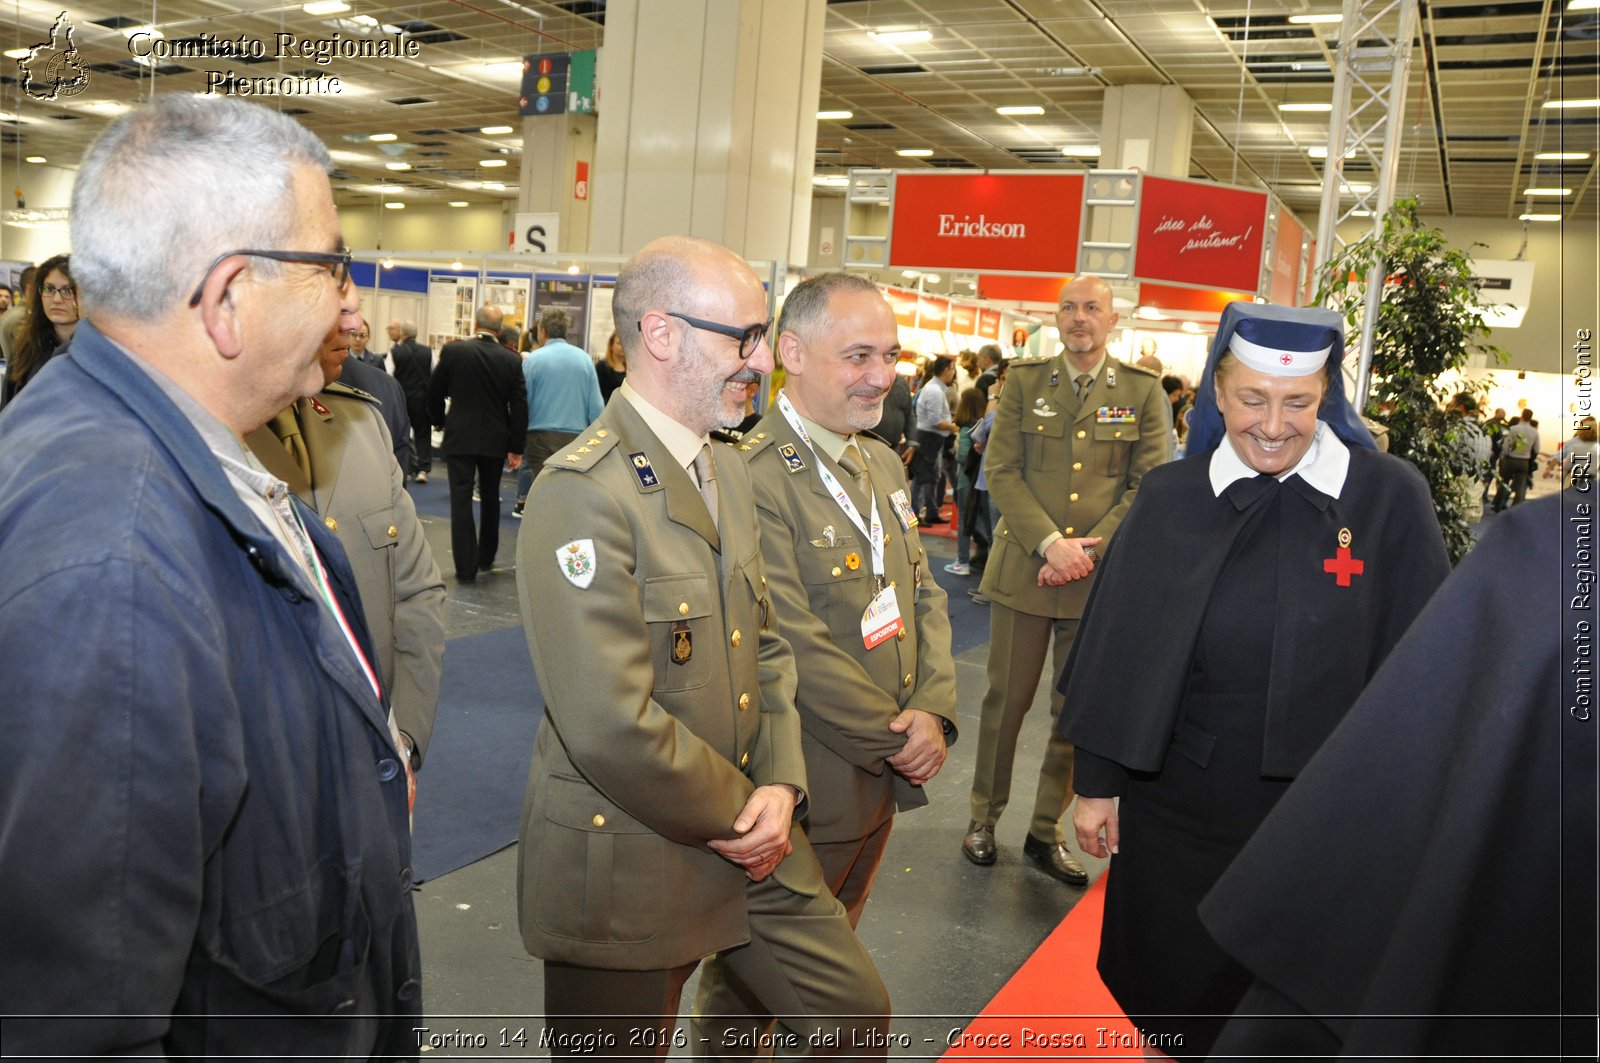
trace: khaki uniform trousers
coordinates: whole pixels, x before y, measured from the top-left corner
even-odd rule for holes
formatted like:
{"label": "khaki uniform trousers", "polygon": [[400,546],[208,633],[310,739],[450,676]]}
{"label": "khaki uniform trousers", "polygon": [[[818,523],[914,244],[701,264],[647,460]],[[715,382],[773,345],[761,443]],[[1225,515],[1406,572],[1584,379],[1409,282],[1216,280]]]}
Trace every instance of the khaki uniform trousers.
{"label": "khaki uniform trousers", "polygon": [[[995,601],[991,603],[991,640],[988,661],[988,690],[983,701],[971,798],[971,820],[979,825],[994,826],[1009,802],[1015,752],[1021,725],[1033,702],[1043,670],[1047,648],[1051,658],[1051,683],[1065,664],[1080,621],[1039,616],[1014,610]],[[1041,769],[1029,834],[1042,842],[1064,842],[1063,816],[1072,799],[1073,746],[1052,725]],[[1058,719],[1065,699],[1052,689],[1051,720]]]}

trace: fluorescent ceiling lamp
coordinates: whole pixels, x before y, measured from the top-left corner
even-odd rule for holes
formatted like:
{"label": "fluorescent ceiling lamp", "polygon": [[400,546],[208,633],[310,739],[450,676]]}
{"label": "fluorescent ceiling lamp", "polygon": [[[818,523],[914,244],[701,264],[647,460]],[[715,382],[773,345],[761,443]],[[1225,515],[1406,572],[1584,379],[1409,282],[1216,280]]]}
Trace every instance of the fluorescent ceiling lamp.
{"label": "fluorescent ceiling lamp", "polygon": [[458,271],[463,269],[463,263],[458,259],[451,262],[451,268]]}
{"label": "fluorescent ceiling lamp", "polygon": [[20,121],[20,117],[14,113],[0,111],[0,122],[15,122]]}
{"label": "fluorescent ceiling lamp", "polygon": [[847,187],[849,183],[849,179],[847,177],[835,175],[815,175],[813,178],[813,185],[820,187]]}
{"label": "fluorescent ceiling lamp", "polygon": [[1567,109],[1600,107],[1600,98],[1582,98],[1584,99],[1560,100],[1552,100],[1544,102],[1542,106],[1547,109]]}
{"label": "fluorescent ceiling lamp", "polygon": [[1198,333],[1202,330],[1197,322],[1190,320],[1186,320],[1181,323],[1180,328],[1184,331],[1192,333]]}
{"label": "fluorescent ceiling lamp", "polygon": [[371,142],[392,142],[397,140],[397,135],[392,133],[379,133],[370,135],[367,139]]}
{"label": "fluorescent ceiling lamp", "polygon": [[507,160],[503,159],[486,159],[480,161],[478,165],[485,167],[503,167],[507,165]]}
{"label": "fluorescent ceiling lamp", "polygon": [[464,208],[470,205],[467,201],[451,201],[447,204],[453,208]]}
{"label": "fluorescent ceiling lamp", "polygon": [[[1555,152],[1538,152],[1533,158],[1543,161],[1581,161],[1590,158],[1590,152]],[[1600,0],[1596,0],[1599,4]]]}
{"label": "fluorescent ceiling lamp", "polygon": [[12,59],[23,59],[28,57],[32,52],[32,48],[18,48],[9,50],[3,53],[4,57]]}
{"label": "fluorescent ceiling lamp", "polygon": [[1524,213],[1519,215],[1519,220],[1526,221],[1553,221],[1558,222],[1562,220],[1563,215],[1555,213]]}
{"label": "fluorescent ceiling lamp", "polygon": [[1282,112],[1326,113],[1332,110],[1332,103],[1283,103],[1278,105],[1278,109]]}
{"label": "fluorescent ceiling lamp", "polygon": [[1024,105],[1022,106],[1004,106],[996,108],[997,113],[1004,116],[1039,116],[1045,113],[1043,107],[1035,105]]}
{"label": "fluorescent ceiling lamp", "polygon": [[1065,145],[1060,150],[1063,156],[1089,158],[1098,158],[1101,154],[1101,148],[1097,145]]}
{"label": "fluorescent ceiling lamp", "polygon": [[569,275],[578,275],[580,272],[580,268],[576,263],[569,266],[567,271]]}
{"label": "fluorescent ceiling lamp", "polygon": [[38,155],[30,155],[25,158],[26,162],[34,164],[43,164],[48,161],[46,157]]}
{"label": "fluorescent ceiling lamp", "polygon": [[898,156],[911,158],[921,158],[930,157],[934,154],[932,149],[920,148],[914,148],[910,149],[901,149],[896,152]]}
{"label": "fluorescent ceiling lamp", "polygon": [[870,31],[869,35],[882,44],[896,46],[931,41],[932,32],[923,28],[913,30],[890,30]]}
{"label": "fluorescent ceiling lamp", "polygon": [[386,202],[383,206],[387,209],[396,210],[405,208],[405,204],[400,202]]}
{"label": "fluorescent ceiling lamp", "polygon": [[1352,210],[1350,216],[1364,218],[1373,216],[1373,211],[1362,209]]}
{"label": "fluorescent ceiling lamp", "polygon": [[509,125],[500,125],[498,126],[487,126],[480,129],[481,133],[487,135],[500,135],[512,133],[515,129]]}
{"label": "fluorescent ceiling lamp", "polygon": [[486,190],[494,190],[498,191],[505,190],[506,186],[503,182],[493,181],[484,181],[482,187]]}
{"label": "fluorescent ceiling lamp", "polygon": [[329,153],[332,158],[337,161],[357,163],[370,163],[374,161],[371,157],[358,153],[342,150],[331,150]]}
{"label": "fluorescent ceiling lamp", "polygon": [[825,110],[816,112],[818,120],[847,120],[854,117],[854,112],[849,110]]}
{"label": "fluorescent ceiling lamp", "polygon": [[1308,157],[1316,159],[1326,159],[1328,156],[1328,149],[1324,146],[1312,146],[1307,149]]}
{"label": "fluorescent ceiling lamp", "polygon": [[1557,196],[1564,197],[1571,194],[1571,189],[1564,187],[1559,188],[1553,187],[1535,187],[1522,190],[1525,196]]}
{"label": "fluorescent ceiling lamp", "polygon": [[390,162],[385,164],[386,169],[393,171],[403,171],[412,169],[412,165],[405,162]]}
{"label": "fluorescent ceiling lamp", "polygon": [[351,10],[350,5],[340,0],[316,0],[316,2],[304,4],[302,9],[305,13],[315,16],[322,16],[342,13]]}
{"label": "fluorescent ceiling lamp", "polygon": [[1569,12],[1574,11],[1593,10],[1600,9],[1600,0],[1571,0],[1565,9]]}
{"label": "fluorescent ceiling lamp", "polygon": [[391,195],[401,193],[405,191],[404,186],[396,185],[378,185],[375,190],[381,194]]}
{"label": "fluorescent ceiling lamp", "polygon": [[902,271],[901,276],[905,279],[914,279],[921,275],[920,271],[912,269],[907,269]]}
{"label": "fluorescent ceiling lamp", "polygon": [[1341,192],[1353,194],[1364,195],[1371,192],[1372,188],[1371,184],[1359,183],[1341,183]]}
{"label": "fluorescent ceiling lamp", "polygon": [[115,101],[104,100],[102,101],[97,101],[91,105],[94,109],[107,114],[120,114],[127,109],[125,105]]}
{"label": "fluorescent ceiling lamp", "polygon": [[1288,17],[1288,23],[1301,25],[1338,23],[1342,21],[1342,14],[1338,13],[1328,14],[1310,14],[1292,15]]}

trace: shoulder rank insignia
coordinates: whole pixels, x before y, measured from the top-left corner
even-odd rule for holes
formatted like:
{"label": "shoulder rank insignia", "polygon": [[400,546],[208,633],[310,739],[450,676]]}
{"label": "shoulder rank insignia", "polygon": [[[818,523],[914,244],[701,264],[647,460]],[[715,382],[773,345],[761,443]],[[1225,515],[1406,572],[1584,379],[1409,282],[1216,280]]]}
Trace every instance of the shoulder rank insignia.
{"label": "shoulder rank insignia", "polygon": [[1116,386],[1116,367],[1109,359],[1105,372],[1105,377],[1107,388],[1113,388]]}
{"label": "shoulder rank insignia", "polygon": [[779,446],[779,453],[791,473],[803,470],[806,466],[803,458],[799,455],[795,446],[790,443],[784,443]]}
{"label": "shoulder rank insignia", "polygon": [[330,415],[330,410],[315,396],[310,396],[309,400],[311,407],[321,416],[326,417]]}
{"label": "shoulder rank insignia", "polygon": [[659,482],[648,457],[644,452],[633,452],[628,455],[631,465],[641,487],[648,488],[657,486]]}

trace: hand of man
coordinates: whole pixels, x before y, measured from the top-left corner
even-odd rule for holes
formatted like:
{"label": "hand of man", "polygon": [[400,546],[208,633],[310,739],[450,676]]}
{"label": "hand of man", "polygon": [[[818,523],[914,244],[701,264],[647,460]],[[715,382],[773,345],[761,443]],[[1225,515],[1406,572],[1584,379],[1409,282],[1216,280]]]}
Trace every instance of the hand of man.
{"label": "hand of man", "polygon": [[914,458],[917,448],[915,445],[909,445],[901,456],[902,464],[909,468]]}
{"label": "hand of man", "polygon": [[1079,846],[1084,852],[1097,857],[1104,858],[1119,851],[1119,822],[1115,800],[1111,798],[1091,798],[1079,794],[1076,798],[1074,807],[1073,824]]}
{"label": "hand of man", "polygon": [[522,460],[522,456],[519,451],[518,453],[508,453],[507,460],[507,466],[510,471],[517,471],[520,467]]}
{"label": "hand of man", "polygon": [[897,715],[888,727],[892,732],[907,735],[907,741],[900,751],[886,760],[889,766],[915,785],[923,785],[938,773],[946,759],[947,751],[941,719],[935,715],[919,709],[906,709]]}
{"label": "hand of man", "polygon": [[1062,538],[1052,542],[1046,551],[1045,564],[1040,570],[1038,581],[1040,586],[1060,586],[1075,580],[1085,578],[1093,571],[1094,563],[1084,552],[1084,546],[1097,546],[1102,541],[1101,537]]}
{"label": "hand of man", "polygon": [[790,826],[797,797],[794,787],[779,784],[759,787],[753,792],[732,827],[741,836],[730,840],[713,839],[707,846],[726,859],[745,869],[751,881],[760,881],[769,875],[792,850]]}

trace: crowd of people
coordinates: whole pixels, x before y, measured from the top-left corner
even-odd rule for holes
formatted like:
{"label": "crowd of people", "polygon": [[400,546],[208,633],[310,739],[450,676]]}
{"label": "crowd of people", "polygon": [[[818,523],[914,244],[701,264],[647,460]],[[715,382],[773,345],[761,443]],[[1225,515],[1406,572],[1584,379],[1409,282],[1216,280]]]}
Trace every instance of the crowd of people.
{"label": "crowd of people", "polygon": [[[1111,858],[1098,970],[1153,1056],[1539,1051],[1571,1033],[1560,1012],[1594,1001],[1593,966],[1561,962],[1563,942],[1594,942],[1594,741],[1582,686],[1567,651],[1486,605],[1562,586],[1555,508],[1539,500],[1510,515],[1453,576],[1422,475],[1379,449],[1343,391],[1343,325],[1333,312],[1231,303],[1194,392],[1107,350],[1120,318],[1104,279],[1077,275],[1062,287],[1055,316],[1063,349],[1033,358],[934,356],[912,391],[893,311],[868,279],[823,272],[795,286],[774,322],[761,281],[733,250],[685,235],[655,239],[627,259],[614,285],[615,332],[598,358],[571,342],[571,316],[549,307],[525,337],[492,305],[434,357],[410,321],[388,323],[389,351],[374,353],[334,211],[326,147],[291,118],[242,101],[165,94],[114,121],[84,158],[72,199],[73,252],[41,263],[9,325],[8,405],[0,413],[0,701],[9,726],[0,765],[0,899],[15,921],[0,979],[8,1054],[415,1058],[425,989],[413,901],[409,821],[438,706],[446,586],[406,486],[430,472],[436,426],[448,469],[454,580],[468,585],[496,565],[502,475],[517,471],[516,585],[544,704],[523,812],[517,893],[523,945],[543,962],[547,1042],[555,1053],[668,1055],[685,984],[701,969],[693,1023],[712,1053],[886,1057],[892,994],[856,933],[897,816],[921,807],[960,733],[949,604],[921,534],[956,490],[958,577],[976,575],[991,627],[963,857],[994,867],[1022,722],[1046,680],[1053,720],[1020,853],[1036,870],[1078,890],[1090,878],[1077,852]],[[1505,504],[1520,503],[1539,453],[1527,410],[1519,424],[1487,431]],[[1597,441],[1589,419],[1559,457],[1572,491],[1589,491]],[[1518,840],[1519,905],[1488,888],[1495,844]],[[1360,887],[1340,873],[1357,848],[1392,833],[1400,845]],[[781,363],[784,387],[757,413],[754,398]],[[1432,659],[1451,661],[1445,689],[1430,689]],[[1504,970],[1517,984],[1494,996],[1481,983]]]}

